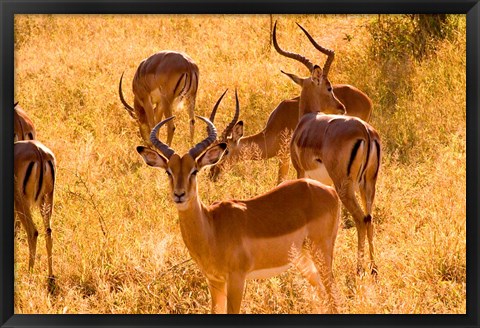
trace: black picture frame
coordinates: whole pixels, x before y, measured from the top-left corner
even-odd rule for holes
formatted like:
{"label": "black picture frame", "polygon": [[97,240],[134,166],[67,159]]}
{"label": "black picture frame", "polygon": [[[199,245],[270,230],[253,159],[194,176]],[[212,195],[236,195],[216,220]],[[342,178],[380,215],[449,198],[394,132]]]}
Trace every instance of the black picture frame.
{"label": "black picture frame", "polygon": [[[2,102],[0,144],[0,202],[2,219],[0,223],[1,244],[0,257],[0,327],[90,327],[157,326],[162,327],[185,326],[279,326],[283,327],[318,326],[326,327],[355,326],[404,326],[479,327],[479,239],[480,233],[478,221],[479,183],[479,83],[479,31],[480,5],[477,0],[418,1],[352,0],[301,0],[258,0],[238,1],[216,0],[163,0],[141,1],[127,0],[123,1],[95,0],[64,1],[48,0],[32,1],[20,0],[0,0],[1,24],[1,37],[0,98]],[[414,13],[447,13],[467,15],[467,232],[467,314],[463,315],[252,315],[245,316],[175,315],[13,315],[14,280],[13,267],[13,129],[13,111],[9,110],[14,101],[14,14],[177,14],[284,14],[315,13],[335,14]]]}

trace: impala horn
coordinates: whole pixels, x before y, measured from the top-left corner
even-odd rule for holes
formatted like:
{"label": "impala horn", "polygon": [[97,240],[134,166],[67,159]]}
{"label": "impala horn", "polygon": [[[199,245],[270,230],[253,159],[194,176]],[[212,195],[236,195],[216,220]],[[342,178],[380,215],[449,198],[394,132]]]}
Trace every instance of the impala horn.
{"label": "impala horn", "polygon": [[161,126],[162,126],[166,123],[174,118],[176,116],[172,116],[158,123],[152,130],[150,136],[150,140],[153,145],[168,159],[176,152],[167,145],[160,141],[157,137],[158,132]]}
{"label": "impala horn", "polygon": [[325,48],[319,45],[307,31],[298,23],[296,23],[305,34],[315,48],[324,54],[328,56],[327,60],[323,68],[323,74],[326,78],[327,77],[330,67],[334,59],[335,53],[333,50]]}
{"label": "impala horn", "polygon": [[[227,88],[217,101],[210,115],[209,121],[210,120],[213,124],[215,116],[219,105],[224,96],[228,90]],[[208,125],[207,127],[207,135],[208,133]]]}
{"label": "impala horn", "polygon": [[196,115],[196,117],[202,120],[207,124],[208,134],[207,138],[190,149],[188,153],[195,159],[196,158],[216,140],[217,136],[217,131],[215,127],[212,122],[206,118],[201,116]]}
{"label": "impala horn", "polygon": [[120,79],[119,86],[119,96],[122,103],[129,114],[132,118],[136,119],[136,115],[134,109],[125,101],[122,90],[122,83],[124,72],[123,72]]}
{"label": "impala horn", "polygon": [[276,30],[277,20],[274,25],[273,32],[273,44],[275,48],[278,53],[284,56],[298,61],[303,64],[308,68],[310,72],[312,72],[314,68],[314,64],[308,59],[307,58],[295,53],[285,51],[280,48],[277,42],[276,37]]}
{"label": "impala horn", "polygon": [[237,122],[239,117],[239,110],[240,112],[239,106],[239,102],[238,97],[237,90],[236,88],[235,93],[236,105],[235,114],[232,120],[222,133],[220,140],[221,142],[225,142],[227,137],[232,131],[233,128]]}

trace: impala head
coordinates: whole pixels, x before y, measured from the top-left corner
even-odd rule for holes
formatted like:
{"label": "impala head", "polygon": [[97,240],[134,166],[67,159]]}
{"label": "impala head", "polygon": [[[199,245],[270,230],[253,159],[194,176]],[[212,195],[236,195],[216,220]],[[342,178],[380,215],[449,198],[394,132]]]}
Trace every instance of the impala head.
{"label": "impala head", "polygon": [[273,44],[278,53],[288,58],[294,59],[305,65],[310,70],[310,77],[302,78],[294,74],[282,72],[293,80],[296,84],[300,85],[302,89],[300,101],[300,113],[313,112],[321,109],[322,112],[330,114],[345,114],[345,107],[334,95],[332,86],[328,78],[328,73],[332,62],[334,58],[334,51],[325,48],[317,44],[307,31],[297,23],[297,24],[307,36],[316,49],[329,56],[323,68],[314,64],[308,59],[298,54],[285,51],[280,48],[276,39],[276,21],[273,30]]}
{"label": "impala head", "polygon": [[[235,114],[232,120],[222,133],[218,141],[218,142],[227,144],[227,149],[223,157],[221,162],[214,166],[210,168],[209,176],[213,181],[217,180],[222,168],[222,162],[230,160],[235,158],[240,155],[239,146],[239,141],[243,134],[243,121],[238,121],[239,115],[239,103],[237,90],[235,90],[236,106]],[[210,116],[210,121],[214,122],[213,121],[219,104],[223,97],[227,91],[225,91],[217,102]]]}
{"label": "impala head", "polygon": [[150,139],[153,145],[157,148],[158,152],[142,146],[137,146],[137,151],[148,165],[164,169],[169,177],[171,197],[176,204],[178,210],[182,210],[187,209],[190,203],[197,198],[197,192],[196,175],[203,167],[217,163],[224,154],[226,147],[226,143],[221,143],[211,146],[215,142],[217,135],[215,126],[207,118],[196,116],[208,125],[208,137],[199,143],[182,156],[178,155],[176,152],[156,137],[161,126],[174,118],[173,116],[158,123],[151,132]]}

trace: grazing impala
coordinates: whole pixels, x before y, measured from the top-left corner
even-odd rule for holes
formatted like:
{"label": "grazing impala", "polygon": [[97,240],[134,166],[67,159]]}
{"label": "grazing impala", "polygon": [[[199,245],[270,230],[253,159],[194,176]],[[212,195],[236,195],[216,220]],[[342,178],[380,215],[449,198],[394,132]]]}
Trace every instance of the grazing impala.
{"label": "grazing impala", "polygon": [[35,128],[33,123],[24,110],[19,106],[18,107],[18,102],[14,104],[14,142],[22,140],[34,140],[36,137],[36,133]]}
{"label": "grazing impala", "polygon": [[[277,156],[280,158],[277,182],[279,183],[286,179],[288,172],[290,160],[288,147],[284,147],[288,142],[293,131],[298,124],[299,116],[299,110],[300,96],[292,99],[282,101],[271,113],[263,130],[258,133],[244,137],[243,122],[239,122],[227,132],[228,139],[224,138],[228,145],[228,152],[222,162],[211,168],[210,177],[214,180],[216,180],[225,162],[236,162],[240,160],[252,159],[255,160],[268,159]],[[345,106],[346,115],[358,117],[366,121],[370,119],[372,108],[372,102],[368,96],[360,90],[348,84],[336,84],[332,86],[335,97]],[[290,58],[299,58],[296,54],[283,51],[278,45],[276,38],[276,22],[273,29],[273,43],[277,52]],[[299,25],[307,36],[317,49],[333,58],[332,52],[320,46],[313,40],[305,29]],[[257,150],[256,157],[249,158],[245,155],[246,149],[253,147]],[[313,69],[313,64],[304,58],[299,61],[304,64],[310,71]]]}
{"label": "grazing impala", "polygon": [[[188,111],[190,122],[190,136],[193,141],[194,135],[194,112],[197,89],[198,85],[199,69],[193,60],[187,55],[183,53],[172,51],[161,51],[142,61],[138,67],[132,83],[132,88],[134,96],[134,104],[133,108],[125,101],[122,90],[122,85],[123,73],[120,79],[119,86],[119,93],[120,99],[128,112],[139,124],[141,135],[145,142],[150,143],[149,135],[154,126],[165,117],[170,117],[174,108],[184,101]],[[175,128],[173,122],[168,122],[167,144],[171,144]]]}
{"label": "grazing impala", "polygon": [[50,280],[53,280],[52,261],[52,246],[53,242],[52,238],[51,219],[54,201],[55,175],[55,157],[51,150],[35,139],[27,141],[19,141],[14,143],[14,202],[16,215],[26,230],[29,248],[29,269],[32,270],[35,262],[36,250],[38,231],[33,221],[31,207],[38,206],[43,219],[46,235],[46,244],[48,260],[48,275]]}
{"label": "grazing impala", "polygon": [[[295,266],[310,284],[318,288],[323,284],[328,296],[329,312],[337,313],[335,298],[332,291],[334,280],[332,270],[333,249],[339,223],[339,201],[334,189],[310,179],[293,180],[285,182],[265,194],[246,200],[232,200],[216,202],[209,206],[204,205],[199,198],[197,187],[197,174],[203,167],[215,164],[222,156],[226,148],[226,143],[214,143],[217,136],[215,127],[208,119],[197,116],[208,124],[208,137],[181,157],[156,137],[161,126],[173,118],[166,119],[157,125],[151,133],[151,141],[159,152],[140,146],[136,149],[148,165],[164,169],[169,177],[171,196],[177,208],[182,236],[191,256],[207,278],[212,300],[211,313],[239,313],[246,279],[267,278],[283,272],[291,265]],[[323,261],[321,266],[314,260],[316,254],[320,254]],[[292,250],[297,251],[298,257],[292,258]]]}
{"label": "grazing impala", "polygon": [[[292,163],[296,170],[298,178],[309,177],[330,185],[334,185],[341,200],[353,217],[356,225],[358,238],[358,252],[357,273],[363,272],[363,264],[365,237],[368,237],[372,274],[377,274],[377,268],[374,261],[372,209],[375,193],[375,187],[381,160],[381,144],[379,136],[375,129],[361,119],[340,115],[324,115],[331,112],[337,108],[327,75],[332,56],[328,58],[323,70],[317,64],[312,68],[310,78],[300,78],[293,74],[287,74],[293,81],[301,86],[300,107],[301,118],[292,136],[290,147],[290,151]],[[355,194],[355,190],[359,190],[366,214],[358,204]],[[297,54],[286,56],[302,62],[310,62],[305,58]],[[306,31],[304,31],[312,42],[316,44]]]}

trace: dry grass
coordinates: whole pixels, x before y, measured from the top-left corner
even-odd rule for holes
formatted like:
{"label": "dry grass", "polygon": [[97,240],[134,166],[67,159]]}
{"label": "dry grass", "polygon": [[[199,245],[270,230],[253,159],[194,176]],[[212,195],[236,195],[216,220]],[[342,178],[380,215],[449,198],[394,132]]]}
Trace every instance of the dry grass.
{"label": "dry grass", "polygon": [[[42,230],[39,238],[36,267],[28,273],[28,249],[24,231],[18,234],[15,241],[15,313],[207,313],[210,300],[206,281],[190,258],[181,238],[176,211],[168,196],[165,173],[146,166],[134,150],[141,142],[137,127],[123,108],[117,96],[118,79],[125,70],[125,81],[131,81],[138,63],[155,52],[166,49],[186,51],[200,66],[200,80],[196,113],[207,116],[215,101],[226,88],[239,90],[241,112],[247,135],[259,131],[279,101],[299,95],[299,88],[280,73],[280,69],[306,76],[304,67],[277,54],[269,45],[269,16],[22,16],[15,19],[15,97],[35,122],[39,139],[56,153],[58,171],[53,222],[54,244],[54,269],[59,287],[55,295],[48,295],[46,287],[46,254]],[[372,123],[381,134],[385,150],[374,211],[379,279],[376,283],[369,277],[359,279],[355,274],[356,230],[343,227],[339,232],[335,248],[334,271],[342,313],[466,313],[466,186],[465,23],[463,18],[456,40],[441,42],[436,56],[422,62],[385,68],[369,58],[367,49],[369,38],[365,28],[373,16],[288,16],[279,18],[278,39],[286,50],[297,51],[323,64],[323,60],[293,22],[300,21],[320,43],[335,49],[337,54],[330,77],[334,83],[350,83],[366,91],[375,103]],[[247,283],[242,313],[308,313],[318,311],[319,299],[314,297],[311,288],[293,269],[275,278]],[[238,163],[216,183],[210,182],[203,171],[199,176],[200,197],[207,203],[226,198],[247,198],[269,190],[275,185],[278,159]],[[173,146],[180,153],[190,148],[186,116],[179,111]],[[216,123],[220,130],[233,115],[234,101],[231,90],[217,113]],[[396,94],[395,104],[383,106],[386,92]],[[127,101],[133,103],[129,83],[124,83]],[[204,128],[198,123],[196,136],[200,140]]]}

